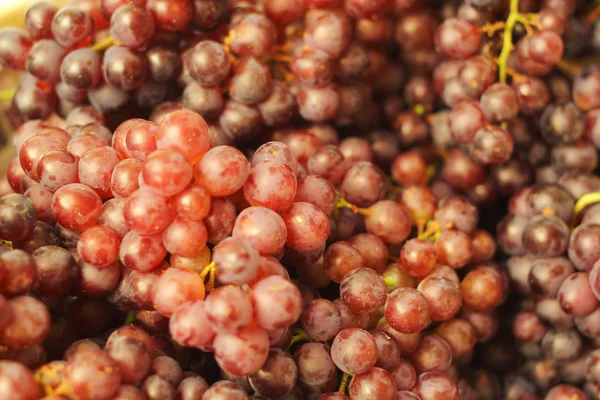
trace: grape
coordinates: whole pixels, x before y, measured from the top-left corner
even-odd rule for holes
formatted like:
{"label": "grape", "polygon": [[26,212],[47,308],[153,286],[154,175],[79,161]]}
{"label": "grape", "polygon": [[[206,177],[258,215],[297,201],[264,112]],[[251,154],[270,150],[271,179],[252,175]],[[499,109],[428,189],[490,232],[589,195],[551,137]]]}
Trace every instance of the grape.
{"label": "grape", "polygon": [[35,261],[29,254],[22,250],[15,249],[3,252],[0,256],[0,261],[4,268],[0,267],[2,277],[0,280],[0,293],[6,296],[11,297],[26,294],[32,287],[37,277],[37,271]]}
{"label": "grape", "polygon": [[124,204],[124,214],[125,220],[128,226],[142,235],[154,235],[163,232],[171,223],[175,219],[175,214],[172,205],[172,201],[165,197],[160,196],[145,188],[141,188],[129,196]]}
{"label": "grape", "polygon": [[297,181],[294,173],[291,168],[286,165],[273,161],[263,161],[252,168],[244,185],[244,196],[251,205],[265,207],[278,212],[283,210],[289,206],[293,201],[296,194]]}
{"label": "grape", "polygon": [[465,101],[460,103],[452,109],[449,119],[450,127],[450,131],[454,139],[455,140],[460,143],[468,143],[473,142],[476,132],[481,128],[485,126],[488,122],[487,118],[480,104],[474,101]]}
{"label": "grape", "polygon": [[545,258],[537,259],[533,261],[529,275],[529,283],[533,292],[540,294],[551,296],[556,296],[562,283],[569,276],[574,272],[573,266],[569,260],[563,257],[556,257],[552,258]]}
{"label": "grape", "polygon": [[556,361],[561,362],[572,360],[578,356],[582,347],[582,338],[575,330],[548,330],[542,339],[541,346],[543,356]]}
{"label": "grape", "polygon": [[280,276],[272,275],[261,280],[253,286],[250,295],[254,310],[254,317],[258,325],[267,330],[280,329],[291,325],[298,320],[302,311],[302,297],[298,288],[290,281]]}
{"label": "grape", "polygon": [[133,230],[125,235],[122,240],[119,253],[119,257],[122,263],[129,268],[142,272],[150,271],[158,266],[166,255],[167,251],[163,245],[160,235],[148,236],[143,236]]}
{"label": "grape", "polygon": [[550,257],[559,256],[567,250],[569,235],[569,231],[567,226],[563,221],[556,217],[537,216],[530,220],[527,224],[523,233],[523,243],[526,249],[535,256]]}
{"label": "grape", "polygon": [[335,365],[331,357],[329,347],[320,343],[306,343],[297,348],[293,356],[297,366],[298,376],[298,380],[308,385],[322,385],[336,377],[336,372]]}
{"label": "grape", "polygon": [[53,17],[58,9],[55,5],[45,1],[38,1],[27,8],[25,15],[25,27],[29,34],[29,36],[32,40],[51,39],[52,35],[51,26]]}
{"label": "grape", "polygon": [[121,382],[126,383],[134,384],[142,379],[148,374],[152,360],[149,352],[142,342],[131,337],[121,337],[110,342],[110,346],[107,345],[106,351],[112,359],[117,365],[121,375]]}
{"label": "grape", "polygon": [[409,239],[402,247],[400,255],[400,263],[405,270],[412,276],[424,276],[429,274],[436,266],[436,251],[432,242],[427,240],[417,239]]}
{"label": "grape", "polygon": [[407,390],[403,390],[398,392],[397,393],[397,400],[421,400],[421,397],[420,397],[412,392],[411,392]]}
{"label": "grape", "polygon": [[414,393],[420,396],[422,400],[441,400],[443,399],[454,400],[458,399],[458,390],[455,383],[454,383],[449,376],[441,372],[435,371],[431,371],[418,375],[417,382],[413,389]]}
{"label": "grape", "polygon": [[268,126],[280,126],[286,123],[297,114],[297,105],[295,99],[285,86],[273,80],[271,93],[263,102],[257,105],[258,110],[264,124]]}
{"label": "grape", "polygon": [[174,32],[183,31],[187,28],[191,21],[193,13],[193,7],[191,2],[186,0],[167,1],[163,0],[148,0],[146,8],[151,12],[156,24],[156,28]]}
{"label": "grape", "polygon": [[485,164],[503,164],[509,159],[513,152],[514,145],[510,133],[501,127],[491,126],[486,126],[477,130],[473,139],[473,148],[472,155],[474,159]]}
{"label": "grape", "polygon": [[134,386],[130,385],[121,385],[115,396],[112,400],[143,400],[144,396],[143,392],[138,388]]}
{"label": "grape", "polygon": [[51,28],[52,33],[56,41],[65,48],[71,47],[87,38],[92,33],[93,27],[93,23],[88,14],[77,8],[70,6],[58,10],[54,16],[52,21]]}
{"label": "grape", "polygon": [[435,38],[435,45],[437,50],[448,57],[455,59],[465,59],[475,53],[479,49],[480,43],[480,33],[478,28],[474,23],[463,18],[451,18],[446,20],[436,29]]}
{"label": "grape", "polygon": [[296,365],[290,355],[279,349],[271,349],[265,363],[260,370],[248,378],[250,384],[256,393],[273,397],[279,397],[283,396],[291,391],[296,383],[298,373]]}
{"label": "grape", "polygon": [[45,304],[38,300],[28,296],[19,296],[8,301],[9,305],[13,312],[19,318],[13,318],[0,333],[0,338],[3,344],[11,348],[18,349],[29,347],[37,344],[41,344],[46,338],[50,331],[51,325],[50,315],[48,309]]}
{"label": "grape", "polygon": [[328,300],[322,299],[316,299],[307,304],[302,312],[301,319],[301,323],[304,330],[310,337],[316,340],[326,341],[335,337],[342,328],[342,319],[340,311],[335,304]]}
{"label": "grape", "polygon": [[504,294],[502,278],[498,271],[491,267],[483,266],[469,272],[463,279],[461,283],[461,287],[464,304],[475,310],[480,311],[491,309],[495,307],[502,301]]}
{"label": "grape", "polygon": [[235,206],[230,201],[225,198],[218,198],[211,198],[211,206],[210,211],[204,220],[207,229],[208,237],[208,242],[212,244],[217,244],[231,234],[236,220],[236,213]]}
{"label": "grape", "polygon": [[183,379],[183,371],[181,367],[178,362],[174,359],[170,357],[166,356],[160,356],[153,359],[150,371],[153,374],[161,377],[165,379],[170,382],[173,386],[177,387]]}
{"label": "grape", "polygon": [[437,335],[438,335],[448,343],[452,351],[453,358],[458,358],[466,355],[473,349],[476,343],[476,334],[474,329],[466,320],[459,318],[454,318],[440,324],[435,331]]}
{"label": "grape", "polygon": [[219,146],[210,150],[194,168],[194,176],[197,182],[203,186],[208,191],[211,196],[223,196],[233,194],[242,187],[250,172],[250,164],[240,151],[230,146]]}
{"label": "grape", "polygon": [[52,83],[57,83],[60,79],[60,70],[61,62],[66,53],[66,50],[55,42],[51,40],[40,40],[34,44],[29,53],[26,62],[27,71],[41,81]]}
{"label": "grape", "polygon": [[144,381],[141,387],[144,393],[149,400],[169,399],[168,400],[174,399],[175,393],[175,388],[165,379],[157,375],[149,375]]}
{"label": "grape", "polygon": [[329,235],[329,222],[324,212],[312,204],[304,202],[298,202],[291,205],[283,211],[282,216],[287,228],[287,244],[292,248],[299,251],[304,251],[313,250],[324,244]]}
{"label": "grape", "polygon": [[341,331],[335,338],[332,345],[331,352],[332,358],[338,368],[347,373],[357,374],[361,374],[370,370],[375,366],[377,359],[377,347],[374,339],[369,333],[361,329],[355,328],[348,328]]}
{"label": "grape", "polygon": [[376,235],[389,244],[398,244],[402,242],[408,237],[411,228],[410,219],[406,210],[402,205],[396,202],[388,200],[382,200],[377,202],[369,208],[368,214],[365,220],[365,224],[368,232]]}
{"label": "grape", "polygon": [[466,60],[458,71],[457,81],[461,91],[470,99],[475,98],[483,94],[485,90],[495,82],[497,71],[495,65],[485,58],[481,56],[473,56]]}
{"label": "grape", "polygon": [[102,203],[100,196],[92,189],[82,184],[75,183],[66,185],[57,190],[53,196],[52,201],[52,208],[56,218],[57,222],[67,229],[77,232],[82,232],[95,224],[101,211]]}
{"label": "grape", "polygon": [[177,216],[174,220],[162,233],[162,238],[163,244],[170,254],[191,258],[198,256],[206,244],[207,238],[207,232],[206,227],[203,222],[190,220]]}
{"label": "grape", "polygon": [[249,56],[258,57],[265,56],[275,43],[276,35],[276,31],[272,21],[262,14],[253,12],[249,12],[241,17],[232,25],[230,33],[231,39],[230,45],[233,52],[240,56],[245,57]]}
{"label": "grape", "polygon": [[99,268],[80,260],[78,264],[79,281],[75,283],[75,290],[79,291],[87,297],[105,297],[115,290],[119,282],[121,271],[121,267],[119,263],[115,262],[107,267]]}
{"label": "grape", "polygon": [[31,254],[36,264],[37,270],[37,276],[33,291],[40,296],[51,298],[65,296],[70,290],[73,284],[76,273],[76,266],[75,261],[68,250],[57,246],[50,245],[41,247]]}
{"label": "grape", "polygon": [[0,360],[0,394],[3,398],[10,399],[14,398],[21,400],[34,400],[39,398],[40,394],[40,389],[35,380],[33,375],[26,366],[18,362],[9,360]]}
{"label": "grape", "polygon": [[370,332],[376,343],[378,351],[378,357],[376,365],[377,367],[389,370],[395,366],[396,366],[400,359],[400,349],[395,339],[387,333],[379,330],[375,330]]}
{"label": "grape", "polygon": [[231,333],[235,333],[247,326],[252,320],[252,304],[248,295],[238,287],[221,287],[212,292],[205,302],[207,318],[210,321],[212,328],[218,332]]}
{"label": "grape", "polygon": [[369,371],[355,376],[352,379],[349,386],[349,393],[352,399],[366,399],[374,395],[377,399],[388,400],[396,400],[396,389],[393,378],[390,373],[383,369],[376,367]]}
{"label": "grape", "polygon": [[452,359],[452,349],[446,340],[435,334],[430,334],[423,337],[415,351],[408,355],[408,359],[414,368],[410,370],[411,375],[415,375],[414,378],[416,381],[415,369],[417,374],[429,371],[445,371],[450,367]]}
{"label": "grape", "polygon": [[297,103],[299,108],[299,112],[302,117],[308,121],[315,122],[323,122],[333,119],[339,110],[341,101],[340,94],[333,85],[327,85],[325,86],[316,88],[312,87],[302,87],[297,95]]}
{"label": "grape", "polygon": [[515,316],[513,323],[513,332],[515,336],[519,341],[524,342],[537,343],[542,339],[547,330],[546,326],[542,322],[534,312],[521,312]]}
{"label": "grape", "polygon": [[340,298],[344,304],[348,306],[354,313],[370,313],[375,311],[384,305],[387,295],[386,285],[379,273],[371,269],[365,268],[360,268],[351,271],[345,275],[340,284]]}
{"label": "grape", "polygon": [[446,278],[430,276],[421,281],[417,289],[427,300],[430,312],[430,316],[433,321],[443,321],[447,320],[456,314],[462,305],[462,295],[458,283]]}
{"label": "grape", "polygon": [[177,389],[177,398],[183,400],[192,400],[201,398],[204,393],[208,390],[209,386],[205,379],[199,376],[189,376],[182,380]]}
{"label": "grape", "polygon": [[232,374],[239,376],[251,375],[259,371],[267,359],[269,354],[269,342],[268,335],[265,330],[255,325],[249,325],[237,333],[231,334],[223,333],[219,333],[214,340],[214,348],[216,361],[222,369]]}
{"label": "grape", "polygon": [[112,14],[111,23],[111,33],[117,42],[129,48],[136,48],[141,47],[151,39],[154,34],[154,20],[150,12],[133,4],[127,4],[120,7]]}
{"label": "grape", "polygon": [[243,59],[234,66],[233,71],[233,75],[230,80],[228,90],[232,99],[242,104],[251,105],[255,105],[262,102],[269,96],[271,89],[271,75],[268,68],[260,63],[255,57],[249,57]]}
{"label": "grape", "polygon": [[111,46],[105,53],[102,66],[103,75],[106,82],[123,91],[130,91],[140,86],[146,78],[146,60],[140,55],[125,47],[119,46]]}
{"label": "grape", "polygon": [[589,274],[582,272],[576,272],[567,277],[562,283],[558,291],[557,298],[562,309],[569,314],[578,317],[582,317],[589,314],[595,309],[598,303],[590,285]]}
{"label": "grape", "polygon": [[202,348],[211,345],[215,337],[215,333],[211,327],[210,323],[206,314],[205,306],[203,301],[186,302],[179,306],[172,315],[169,322],[169,330],[174,341],[183,346]]}
{"label": "grape", "polygon": [[242,387],[235,383],[230,381],[220,381],[211,385],[204,393],[201,400],[209,400],[213,399],[218,400],[244,400],[248,397],[245,391]]}
{"label": "grape", "polygon": [[298,179],[294,202],[307,202],[316,206],[328,215],[330,215],[334,209],[336,198],[335,190],[332,184],[323,177],[315,175],[309,175],[299,181]]}
{"label": "grape", "polygon": [[572,399],[583,399],[587,398],[583,391],[573,386],[569,385],[558,385],[551,389],[546,396],[544,400],[559,400],[571,398]]}
{"label": "grape", "polygon": [[37,172],[39,162],[44,153],[53,150],[65,150],[70,139],[70,136],[65,132],[57,128],[46,128],[23,143],[18,158],[23,169],[28,176],[36,180],[40,179]]}
{"label": "grape", "polygon": [[154,286],[152,296],[155,307],[157,311],[166,316],[171,316],[178,308],[182,304],[204,299],[205,293],[204,285],[200,277],[195,273],[188,270],[177,268],[169,268],[163,273]]}
{"label": "grape", "polygon": [[397,156],[391,167],[392,178],[398,183],[402,185],[407,185],[418,184],[424,181],[425,177],[425,169],[426,167],[425,162],[421,155],[415,152],[405,152]]}

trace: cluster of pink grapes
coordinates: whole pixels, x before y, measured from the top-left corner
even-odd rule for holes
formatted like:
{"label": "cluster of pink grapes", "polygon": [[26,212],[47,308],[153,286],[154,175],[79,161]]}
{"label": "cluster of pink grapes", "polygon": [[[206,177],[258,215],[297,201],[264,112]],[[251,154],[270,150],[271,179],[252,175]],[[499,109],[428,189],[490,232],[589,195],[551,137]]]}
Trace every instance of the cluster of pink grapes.
{"label": "cluster of pink grapes", "polygon": [[581,0],[73,0],[65,7],[37,1],[25,12],[25,29],[0,28],[0,66],[21,72],[18,88],[0,91],[0,101],[11,100],[8,115],[15,127],[12,145],[15,155],[0,183],[0,400],[600,400],[600,204],[598,167],[600,91],[600,7]]}

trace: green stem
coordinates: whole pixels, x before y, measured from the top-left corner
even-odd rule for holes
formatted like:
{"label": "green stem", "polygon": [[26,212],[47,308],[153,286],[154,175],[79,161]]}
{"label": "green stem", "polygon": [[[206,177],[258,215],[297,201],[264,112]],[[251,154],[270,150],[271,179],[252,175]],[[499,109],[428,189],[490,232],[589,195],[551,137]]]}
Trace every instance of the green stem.
{"label": "green stem", "polygon": [[384,278],[384,283],[385,281],[386,286],[391,287],[396,285],[397,284],[397,280],[392,276],[388,276]]}
{"label": "green stem", "polygon": [[343,373],[340,384],[338,392],[341,393],[345,393],[346,391],[347,385],[348,387],[349,382],[353,376],[354,375],[352,375],[348,373]]}
{"label": "green stem", "polygon": [[8,89],[0,90],[0,101],[8,101],[12,100],[16,92],[16,88],[10,88]]}
{"label": "green stem", "polygon": [[289,346],[288,345],[288,349],[292,347],[295,344],[302,341],[311,341],[311,339],[309,335],[303,330],[299,328],[294,328],[293,330],[293,334],[292,339]]}
{"label": "green stem", "polygon": [[600,192],[592,192],[586,194],[579,198],[575,205],[574,210],[574,217],[576,221],[579,215],[587,206],[600,202]]}
{"label": "green stem", "polygon": [[135,322],[136,316],[135,311],[129,311],[124,322],[124,325],[130,325],[134,323]]}
{"label": "green stem", "polygon": [[519,10],[519,0],[510,0],[510,10],[503,33],[503,43],[502,50],[498,58],[499,78],[500,82],[506,83],[508,72],[508,60],[513,48],[512,36],[514,27],[521,17]]}
{"label": "green stem", "polygon": [[112,35],[109,35],[108,37],[101,41],[96,43],[92,46],[92,50],[96,52],[100,52],[113,45],[117,44]]}

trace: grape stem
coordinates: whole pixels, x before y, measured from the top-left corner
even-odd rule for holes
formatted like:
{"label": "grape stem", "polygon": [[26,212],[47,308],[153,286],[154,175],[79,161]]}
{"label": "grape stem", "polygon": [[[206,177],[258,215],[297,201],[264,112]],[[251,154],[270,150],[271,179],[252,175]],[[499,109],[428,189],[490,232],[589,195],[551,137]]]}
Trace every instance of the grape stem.
{"label": "grape stem", "polygon": [[295,344],[302,341],[311,341],[311,339],[309,335],[303,330],[299,328],[294,328],[292,337],[289,347],[288,345],[288,349],[292,347]]}
{"label": "grape stem", "polygon": [[425,231],[418,235],[418,239],[427,240],[436,240],[441,234],[441,227],[438,221],[434,220],[430,220],[427,224]]}
{"label": "grape stem", "polygon": [[208,282],[205,283],[205,287],[207,292],[211,292],[214,288],[215,277],[216,273],[216,265],[214,261],[212,261],[212,262],[205,266],[201,273],[200,272],[200,277],[204,283],[207,276],[208,275],[209,277]]}
{"label": "grape stem", "polygon": [[514,47],[513,40],[513,29],[517,23],[521,23],[525,28],[529,36],[533,33],[532,25],[533,26],[539,27],[539,22],[538,15],[534,13],[523,14],[519,12],[519,0],[510,0],[510,5],[509,14],[505,23],[496,23],[491,25],[486,28],[483,31],[488,33],[488,35],[499,29],[500,25],[504,27],[503,36],[503,42],[502,49],[496,61],[499,71],[499,81],[506,84],[507,76],[512,72],[508,66],[508,59]]}
{"label": "grape stem", "polygon": [[135,313],[134,311],[129,311],[124,322],[124,326],[126,325],[130,325],[134,323],[136,318]]}
{"label": "grape stem", "polygon": [[12,100],[16,92],[16,88],[10,88],[8,89],[0,90],[0,101],[7,101]]}
{"label": "grape stem", "polygon": [[592,192],[584,195],[579,198],[575,205],[574,210],[574,219],[577,220],[580,213],[587,207],[593,204],[600,202],[600,192]]}
{"label": "grape stem", "polygon": [[352,204],[346,200],[342,197],[340,192],[337,192],[338,197],[335,206],[336,209],[346,208],[351,210],[353,213],[362,215],[366,216],[370,215],[370,210],[365,208],[360,208]]}
{"label": "grape stem", "polygon": [[96,43],[91,47],[93,51],[98,52],[100,52],[104,50],[113,45],[117,45],[117,43],[112,35],[109,35],[108,37],[101,41]]}
{"label": "grape stem", "polygon": [[597,53],[590,56],[581,59],[573,60],[568,60],[564,59],[560,60],[556,66],[560,71],[571,78],[575,78],[581,71],[584,68],[590,65],[596,64],[600,62],[600,53]]}
{"label": "grape stem", "polygon": [[13,249],[13,245],[11,241],[2,240],[2,244],[3,244],[11,249]]}
{"label": "grape stem", "polygon": [[392,276],[388,276],[384,278],[384,281],[387,287],[392,287],[396,285],[397,284],[397,280]]}
{"label": "grape stem", "polygon": [[349,374],[344,372],[342,376],[338,392],[341,393],[345,393],[346,391],[347,385],[348,387],[349,382],[353,376],[354,375]]}

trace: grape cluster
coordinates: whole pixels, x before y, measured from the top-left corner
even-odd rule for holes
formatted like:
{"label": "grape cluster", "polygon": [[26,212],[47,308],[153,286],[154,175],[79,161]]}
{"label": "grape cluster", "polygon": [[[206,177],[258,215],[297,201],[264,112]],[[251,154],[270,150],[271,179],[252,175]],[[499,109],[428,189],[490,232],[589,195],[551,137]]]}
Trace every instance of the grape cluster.
{"label": "grape cluster", "polygon": [[62,9],[41,0],[25,13],[25,29],[0,29],[0,66],[22,72],[18,88],[0,94],[13,102],[8,113],[16,128],[12,144],[16,155],[0,182],[0,400],[592,400],[600,398],[600,180],[597,174],[600,143],[600,65],[594,53],[600,50],[600,7],[574,0],[251,0],[74,0]]}

